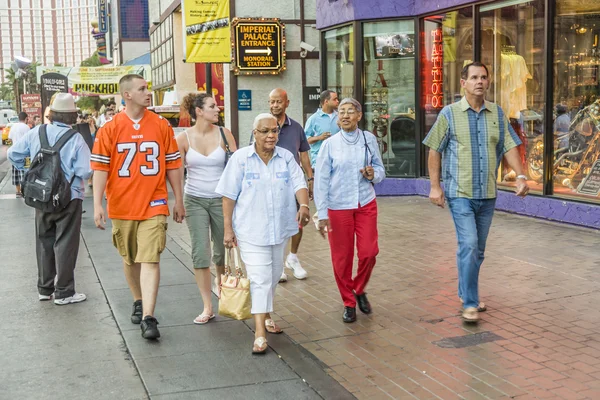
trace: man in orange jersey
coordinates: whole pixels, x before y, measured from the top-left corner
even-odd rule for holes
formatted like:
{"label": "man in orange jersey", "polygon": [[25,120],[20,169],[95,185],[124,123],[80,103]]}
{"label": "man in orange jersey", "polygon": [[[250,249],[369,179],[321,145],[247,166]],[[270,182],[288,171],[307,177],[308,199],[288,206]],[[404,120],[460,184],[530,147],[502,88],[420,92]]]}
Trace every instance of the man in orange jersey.
{"label": "man in orange jersey", "polygon": [[112,229],[113,243],[123,258],[125,275],[134,299],[133,312],[131,318],[132,323],[141,325],[142,336],[146,339],[156,339],[160,337],[154,312],[160,278],[159,261],[166,244],[167,217],[169,213],[166,179],[168,179],[175,196],[175,205],[173,209],[173,219],[180,224],[185,216],[182,192],[182,162],[173,130],[167,120],[145,109],[150,105],[151,93],[143,77],[134,74],[124,75],[119,82],[121,94],[125,101],[126,109],[104,125],[97,134],[91,158],[91,165],[93,170],[94,218],[97,228],[104,229],[106,218],[102,202],[103,194],[106,188],[108,217],[112,219]]}

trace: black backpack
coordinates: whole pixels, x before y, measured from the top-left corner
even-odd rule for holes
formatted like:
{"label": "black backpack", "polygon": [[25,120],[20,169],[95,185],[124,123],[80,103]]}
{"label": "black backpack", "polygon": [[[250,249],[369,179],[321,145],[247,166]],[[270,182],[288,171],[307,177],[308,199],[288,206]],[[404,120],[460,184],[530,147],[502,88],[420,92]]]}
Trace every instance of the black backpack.
{"label": "black backpack", "polygon": [[77,132],[71,128],[61,136],[54,146],[49,145],[46,129],[46,124],[40,126],[39,133],[41,149],[35,156],[22,182],[22,189],[25,202],[28,205],[44,212],[57,212],[62,210],[68,205],[71,200],[71,185],[75,177],[69,182],[66,178],[61,166],[60,150]]}

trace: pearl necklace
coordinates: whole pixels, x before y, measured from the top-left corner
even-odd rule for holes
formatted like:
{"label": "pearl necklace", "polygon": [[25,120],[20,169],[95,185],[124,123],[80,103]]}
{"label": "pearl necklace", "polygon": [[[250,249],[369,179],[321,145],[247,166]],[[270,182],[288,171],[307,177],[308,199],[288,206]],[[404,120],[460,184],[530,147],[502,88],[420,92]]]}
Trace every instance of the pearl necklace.
{"label": "pearl necklace", "polygon": [[354,145],[358,143],[359,137],[358,131],[357,133],[356,131],[355,139],[352,141],[351,141],[345,137],[344,133],[346,133],[346,132],[342,130],[340,133],[344,142],[349,145]]}

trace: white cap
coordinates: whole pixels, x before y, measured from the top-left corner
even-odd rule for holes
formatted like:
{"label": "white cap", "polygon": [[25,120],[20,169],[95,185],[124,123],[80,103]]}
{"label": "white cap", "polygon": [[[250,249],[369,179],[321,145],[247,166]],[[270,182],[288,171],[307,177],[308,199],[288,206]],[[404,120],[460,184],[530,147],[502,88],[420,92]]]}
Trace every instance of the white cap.
{"label": "white cap", "polygon": [[74,99],[72,95],[68,93],[58,93],[53,102],[49,107],[51,111],[58,112],[77,112],[78,110],[75,105]]}

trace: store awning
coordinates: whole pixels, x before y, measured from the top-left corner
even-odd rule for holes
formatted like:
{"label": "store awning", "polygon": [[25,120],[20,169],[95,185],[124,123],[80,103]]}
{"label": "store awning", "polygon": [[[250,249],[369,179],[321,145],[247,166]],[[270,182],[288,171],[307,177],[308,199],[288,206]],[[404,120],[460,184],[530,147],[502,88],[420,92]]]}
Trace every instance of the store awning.
{"label": "store awning", "polygon": [[122,64],[123,66],[136,65],[140,65],[145,64],[150,65],[151,60],[149,52],[130,60]]}

